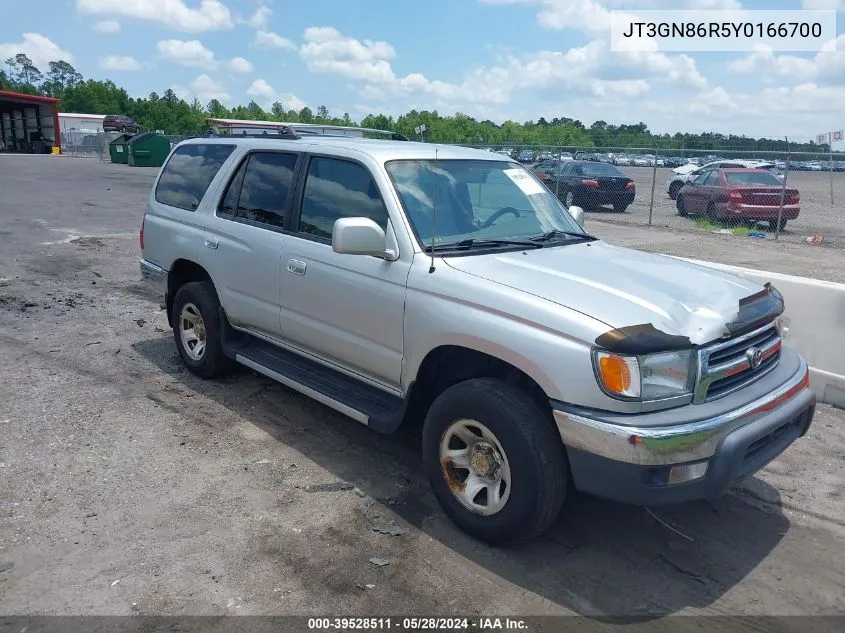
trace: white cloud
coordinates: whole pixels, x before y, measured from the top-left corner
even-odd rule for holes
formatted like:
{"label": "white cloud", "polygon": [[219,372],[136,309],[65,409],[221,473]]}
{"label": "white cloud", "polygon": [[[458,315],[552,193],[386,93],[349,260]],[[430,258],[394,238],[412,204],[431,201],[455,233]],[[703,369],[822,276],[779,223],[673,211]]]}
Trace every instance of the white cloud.
{"label": "white cloud", "polygon": [[802,4],[804,9],[808,9],[825,10],[823,9],[841,11],[845,12],[845,0],[803,0]]}
{"label": "white cloud", "polygon": [[635,10],[631,5],[636,4],[636,9],[741,9],[741,0],[644,0],[634,3],[628,0],[480,0],[487,4],[521,4],[538,6],[537,21],[542,27],[556,30],[572,28],[594,33],[609,31],[611,24],[611,10],[618,10],[622,9]]}
{"label": "white cloud", "polygon": [[378,82],[389,82],[395,80],[389,60],[395,57],[395,51],[391,45],[385,42],[366,39],[362,42],[350,37],[343,36],[340,32],[331,27],[311,27],[306,29],[304,35],[306,42],[300,49],[300,55],[311,71],[342,75],[354,79]]}
{"label": "white cloud", "polygon": [[120,22],[113,20],[103,20],[95,23],[92,28],[96,31],[100,33],[109,34],[114,34],[120,32],[121,28]]}
{"label": "white cloud", "polygon": [[225,86],[215,81],[206,74],[201,74],[189,83],[188,87],[178,86],[173,86],[172,88],[176,95],[183,99],[191,100],[195,97],[203,104],[207,103],[212,99],[216,99],[222,102],[227,102],[231,99],[231,95],[227,92]]}
{"label": "white cloud", "polygon": [[273,48],[295,50],[296,46],[292,41],[277,34],[277,33],[260,30],[255,33],[253,40],[253,45],[263,48]]}
{"label": "white cloud", "polygon": [[188,32],[200,32],[224,29],[233,27],[230,11],[220,0],[201,0],[197,8],[188,7],[185,0],[76,0],[76,7],[79,12],[84,13],[122,16],[157,23],[173,29]]}
{"label": "white cloud", "polygon": [[845,35],[840,35],[828,50],[819,52],[812,57],[803,57],[795,55],[776,55],[770,47],[760,46],[756,51],[728,63],[728,70],[736,74],[761,76],[765,78],[784,77],[799,83],[815,82],[821,84],[842,84],[845,79]]}
{"label": "white cloud", "polygon": [[244,58],[240,57],[236,57],[229,61],[228,65],[229,69],[235,72],[242,73],[249,73],[253,71],[254,67],[252,63]]}
{"label": "white cloud", "polygon": [[497,66],[475,68],[467,72],[460,84],[431,79],[420,73],[411,73],[401,77],[395,74],[390,61],[397,56],[392,46],[386,42],[362,41],[346,36],[329,27],[313,27],[306,30],[300,53],[309,70],[343,76],[364,84],[360,89],[361,95],[368,100],[376,101],[394,98],[398,95],[427,95],[443,105],[444,109],[454,109],[456,105],[476,104],[475,111],[484,106],[509,103],[515,93],[530,91],[547,95],[584,94],[600,97],[629,98],[645,94],[656,83],[703,88],[707,82],[698,71],[693,58],[683,55],[671,57],[662,53],[642,51],[611,54],[606,40],[596,40],[583,47],[571,49],[567,52],[541,51],[525,56],[503,56]]}
{"label": "white cloud", "polygon": [[98,59],[98,64],[101,69],[110,70],[137,70],[141,68],[140,64],[134,57],[130,56],[109,55]]}
{"label": "white cloud", "polygon": [[258,104],[268,107],[273,103],[279,101],[288,110],[299,110],[305,107],[306,103],[291,93],[283,93],[277,92],[265,79],[256,79],[250,86],[247,91],[247,95],[254,98]]}
{"label": "white cloud", "polygon": [[266,100],[272,101],[277,93],[264,79],[256,79],[251,85],[247,91],[247,95]]}
{"label": "white cloud", "polygon": [[181,40],[172,39],[158,42],[157,49],[164,58],[187,67],[198,67],[211,69],[216,67],[217,63],[214,58],[214,53],[203,45],[200,41],[196,40],[185,41]]}
{"label": "white cloud", "polygon": [[74,56],[69,52],[61,48],[47,37],[38,33],[23,33],[23,41],[15,43],[0,43],[0,62],[19,53],[25,53],[42,72],[47,70],[48,62],[62,60],[72,63]]}
{"label": "white cloud", "polygon": [[273,13],[271,9],[265,5],[261,5],[247,20],[241,20],[240,23],[247,25],[257,30],[267,31],[268,27],[269,17]]}

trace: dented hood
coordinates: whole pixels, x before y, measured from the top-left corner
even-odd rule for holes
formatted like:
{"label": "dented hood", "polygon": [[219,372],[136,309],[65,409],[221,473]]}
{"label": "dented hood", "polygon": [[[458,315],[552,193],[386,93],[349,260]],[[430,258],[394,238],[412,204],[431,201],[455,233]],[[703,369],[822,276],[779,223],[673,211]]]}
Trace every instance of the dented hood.
{"label": "dented hood", "polygon": [[[651,254],[594,241],[525,251],[448,258],[446,263],[459,270],[540,297],[590,316],[603,322],[618,334],[619,339],[629,338],[631,332],[662,337],[674,347],[702,344],[741,330],[753,320],[773,318],[771,305],[750,305],[768,294],[768,290],[748,280],[665,256]],[[776,290],[772,290],[780,303],[778,313],[782,310],[782,300]]]}

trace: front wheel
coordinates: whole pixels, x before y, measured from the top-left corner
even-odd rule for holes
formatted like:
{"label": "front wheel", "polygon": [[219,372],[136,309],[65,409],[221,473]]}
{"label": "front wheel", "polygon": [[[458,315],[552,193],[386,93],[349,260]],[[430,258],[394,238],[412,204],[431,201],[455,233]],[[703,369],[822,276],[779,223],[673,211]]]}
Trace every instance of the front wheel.
{"label": "front wheel", "polygon": [[679,192],[683,185],[675,182],[670,185],[668,192],[670,199],[677,199]]}
{"label": "front wheel", "polygon": [[572,191],[568,191],[565,193],[564,200],[565,206],[568,208],[576,204],[575,199],[574,193]]}
{"label": "front wheel", "polygon": [[177,348],[184,363],[191,372],[203,378],[210,378],[223,373],[231,367],[231,360],[223,354],[219,325],[219,311],[220,303],[213,285],[209,282],[191,282],[180,287],[174,299],[172,317],[174,336]]}
{"label": "front wheel", "polygon": [[676,204],[677,212],[680,217],[687,217],[688,213],[686,210],[684,201],[682,196],[678,196],[676,199]]}
{"label": "front wheel", "polygon": [[568,470],[564,447],[553,422],[523,390],[499,380],[483,378],[469,380],[450,387],[435,400],[427,414],[423,431],[423,457],[424,467],[434,493],[449,518],[473,537],[493,545],[506,545],[530,539],[545,530],[557,517],[564,500],[568,477]]}
{"label": "front wheel", "polygon": [[619,213],[626,213],[628,206],[629,208],[629,204],[625,203],[621,203],[619,204],[614,204],[613,207],[614,212]]}

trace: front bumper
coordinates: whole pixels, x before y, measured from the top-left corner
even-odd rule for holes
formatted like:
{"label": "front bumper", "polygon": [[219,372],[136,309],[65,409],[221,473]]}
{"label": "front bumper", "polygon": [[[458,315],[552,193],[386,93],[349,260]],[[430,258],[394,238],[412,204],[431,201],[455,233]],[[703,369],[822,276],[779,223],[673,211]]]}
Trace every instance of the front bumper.
{"label": "front bumper", "polygon": [[166,295],[168,271],[153,263],[142,258],[140,261],[140,267],[141,279],[157,291],[162,296]]}
{"label": "front bumper", "polygon": [[[637,415],[639,425],[631,426],[574,413],[555,403],[554,416],[567,450],[574,484],[581,491],[621,502],[646,505],[673,503],[720,496],[739,480],[752,475],[784,451],[793,441],[807,432],[812,421],[816,399],[810,386],[807,364],[801,358],[798,371],[781,386],[745,405],[712,418],[685,423],[662,426],[650,425],[645,418],[661,413]],[[703,467],[706,461],[706,470],[703,475],[683,483],[668,484],[672,466],[694,465]],[[690,411],[700,405],[689,405]]]}

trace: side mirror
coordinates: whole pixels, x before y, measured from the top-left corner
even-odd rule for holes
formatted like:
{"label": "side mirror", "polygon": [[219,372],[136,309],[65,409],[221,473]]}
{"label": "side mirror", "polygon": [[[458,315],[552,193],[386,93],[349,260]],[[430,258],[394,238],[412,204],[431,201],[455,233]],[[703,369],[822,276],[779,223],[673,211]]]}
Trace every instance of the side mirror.
{"label": "side mirror", "polygon": [[334,251],[341,254],[374,256],[393,262],[397,257],[395,251],[386,249],[386,236],[384,230],[371,219],[363,217],[341,218],[334,223],[332,235],[332,247]]}
{"label": "side mirror", "polygon": [[573,218],[579,225],[583,226],[584,222],[585,214],[583,209],[579,206],[573,205],[568,208],[568,211]]}

